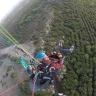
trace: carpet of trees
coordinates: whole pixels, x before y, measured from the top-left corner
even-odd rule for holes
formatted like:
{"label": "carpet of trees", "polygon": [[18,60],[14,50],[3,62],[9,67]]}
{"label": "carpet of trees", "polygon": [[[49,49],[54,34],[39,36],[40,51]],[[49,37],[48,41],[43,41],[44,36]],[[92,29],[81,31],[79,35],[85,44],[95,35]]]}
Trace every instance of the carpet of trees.
{"label": "carpet of trees", "polygon": [[[45,39],[46,40],[45,49],[49,50],[49,45],[51,50],[50,42],[57,41],[61,39],[65,40],[64,41],[63,47],[66,48],[67,48],[73,44],[75,47],[75,48],[74,52],[66,57],[64,65],[65,64],[67,68],[67,69],[66,73],[63,78],[62,83],[65,93],[69,95],[67,96],[95,96],[96,94],[96,44],[96,23],[95,25],[96,19],[96,11],[95,13],[96,7],[95,8],[96,1],[94,0],[55,0],[55,3],[53,0],[50,5],[52,6],[55,15],[54,20],[50,34],[47,36],[50,37]],[[51,40],[50,38],[52,38],[52,41],[49,40]]]}
{"label": "carpet of trees", "polygon": [[[20,30],[24,31],[25,30],[24,28],[25,24],[27,26],[31,21],[34,22],[37,20],[38,21],[38,25],[40,25],[42,20],[41,19],[42,15],[43,17],[47,15],[44,14],[47,13],[46,9],[49,8],[49,10],[53,10],[54,12],[54,21],[51,27],[49,34],[45,35],[43,33],[43,38],[45,42],[44,49],[48,53],[50,53],[52,49],[53,45],[54,47],[57,41],[58,42],[61,38],[64,42],[62,47],[64,48],[68,48],[72,45],[76,46],[75,47],[75,49],[73,53],[69,55],[67,55],[65,59],[65,63],[64,63],[67,69],[66,74],[64,74],[62,82],[62,85],[64,89],[64,93],[68,95],[69,96],[96,96],[96,31],[95,33],[96,29],[96,0],[43,0],[39,1],[39,0],[38,1],[39,6],[42,1],[43,3],[43,4],[37,8],[36,5],[25,17],[24,16],[20,22]],[[38,40],[39,36],[41,36],[39,31],[39,34],[35,33],[35,32],[42,29],[43,25],[40,27],[35,27],[36,30],[33,33],[33,30],[31,29],[25,29],[28,31],[32,30],[30,34],[34,34],[33,35],[29,37],[35,40]],[[24,35],[26,36],[28,32]]]}

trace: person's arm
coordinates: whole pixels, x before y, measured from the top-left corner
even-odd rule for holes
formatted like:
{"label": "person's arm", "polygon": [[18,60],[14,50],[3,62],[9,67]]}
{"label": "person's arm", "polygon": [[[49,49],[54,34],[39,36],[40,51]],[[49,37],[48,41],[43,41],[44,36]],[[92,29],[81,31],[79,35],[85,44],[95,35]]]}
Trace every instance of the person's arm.
{"label": "person's arm", "polygon": [[27,70],[28,66],[28,65],[22,57],[18,54],[15,55],[19,58],[19,59],[21,63],[25,70]]}
{"label": "person's arm", "polygon": [[63,64],[62,59],[62,55],[60,53],[58,57],[59,58],[59,62],[54,62],[52,63],[52,67],[54,67],[56,69],[61,69]]}
{"label": "person's arm", "polygon": [[27,70],[28,66],[24,59],[20,57],[19,59],[21,63],[25,70]]}

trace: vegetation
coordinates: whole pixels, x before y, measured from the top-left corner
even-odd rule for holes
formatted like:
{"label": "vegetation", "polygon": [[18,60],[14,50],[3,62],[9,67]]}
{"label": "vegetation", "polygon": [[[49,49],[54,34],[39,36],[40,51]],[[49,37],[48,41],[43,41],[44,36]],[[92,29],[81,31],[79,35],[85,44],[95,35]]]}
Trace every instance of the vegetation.
{"label": "vegetation", "polygon": [[47,90],[43,91],[39,91],[35,93],[35,96],[52,96],[52,92]]}
{"label": "vegetation", "polygon": [[22,96],[29,96],[29,94],[31,94],[30,88],[29,85],[29,81],[30,83],[29,79],[27,80],[24,81],[26,82],[22,82],[19,86],[20,87],[19,90],[19,95]]}
{"label": "vegetation", "polygon": [[[58,42],[61,38],[63,41],[63,48],[68,48],[72,45],[76,46],[74,51],[71,55],[67,55],[65,59],[65,63],[64,63],[67,69],[66,74],[63,73],[62,85],[64,89],[65,94],[67,94],[69,96],[96,96],[96,31],[96,11],[95,13],[96,7],[96,0],[37,0],[37,1],[31,9],[24,15],[19,23],[19,24],[16,31],[15,30],[14,36],[17,36],[17,32],[18,34],[18,38],[20,37],[21,42],[23,42],[27,40],[33,40],[35,45],[36,46],[37,46],[36,52],[42,49],[40,45],[40,40],[43,39],[44,39],[45,43],[44,44],[44,49],[48,55],[51,51],[53,46],[55,46],[56,42]],[[29,96],[30,93],[31,95],[28,85],[29,87],[29,81],[25,81],[20,87],[20,96]],[[47,26],[45,26],[48,19],[48,14],[51,12],[55,13],[54,14],[54,19],[52,23],[53,24],[49,26],[50,28],[49,32],[47,35],[44,29]],[[36,96],[41,96],[37,94],[42,94],[38,92],[37,91]]]}
{"label": "vegetation", "polygon": [[[18,24],[17,28],[14,33],[15,34],[13,34],[16,39],[17,37],[17,41],[18,39],[21,43],[26,41],[33,40],[34,40],[34,44],[38,43],[38,41],[41,40],[37,37],[39,36],[40,38],[40,35],[44,33],[44,28],[43,30],[44,25],[43,25],[46,19],[47,13],[48,15],[48,10],[46,9],[45,8],[46,1],[42,0],[36,0],[34,4],[33,4],[31,9],[24,15]],[[38,34],[39,31],[40,34]]]}
{"label": "vegetation", "polygon": [[[51,37],[55,41],[62,39],[64,40],[64,44],[63,47],[66,48],[67,48],[73,44],[74,46],[75,44],[75,49],[72,55],[66,57],[65,63],[67,70],[65,75],[64,73],[64,77],[62,81],[62,85],[64,89],[65,93],[71,96],[95,96],[96,94],[96,70],[96,54],[96,40],[95,35],[96,37],[95,27],[96,29],[95,24],[96,19],[95,16],[96,16],[95,11],[95,0],[87,0],[89,1],[83,0],[85,1],[81,0],[56,0],[52,3],[51,4],[54,11],[54,20],[50,34],[46,36],[45,50],[49,50],[50,53],[52,47],[50,43],[54,41],[52,39],[51,41]],[[47,38],[48,36],[49,38]]]}
{"label": "vegetation", "polygon": [[4,55],[0,56],[1,61],[2,59],[8,57],[10,55],[6,54],[2,54]]}
{"label": "vegetation", "polygon": [[[53,45],[54,47],[56,43],[57,42],[61,39],[64,41],[63,48],[69,48],[72,44],[75,46],[75,50],[74,51],[71,55],[67,55],[65,61],[64,65],[65,64],[67,69],[66,74],[63,74],[62,86],[63,86],[65,93],[66,94],[70,96],[95,96],[96,94],[96,44],[96,25],[95,27],[96,19],[95,9],[96,11],[95,5],[96,7],[96,1],[94,0],[50,0],[52,1],[48,0],[44,1],[45,0],[41,0],[41,2],[40,2],[36,5],[32,9],[26,16],[24,16],[20,22],[20,27],[21,25],[23,26],[27,24],[28,25],[32,20],[32,22],[36,20],[40,24],[41,24],[40,21],[43,17],[42,18],[42,13],[44,16],[45,9],[48,8],[50,8],[46,10],[54,10],[54,21],[52,24],[49,34],[43,33],[43,38],[45,42],[44,49],[48,53],[50,53],[52,49]],[[31,30],[33,31],[30,31],[34,37],[32,37],[33,39],[38,41],[42,33],[39,24],[39,32],[38,30],[33,32],[34,29]],[[41,5],[41,7],[38,8],[37,6]],[[32,17],[29,16],[30,12],[32,16]],[[44,3],[42,6],[42,1]],[[40,49],[40,47],[37,48],[39,48],[38,52]],[[37,32],[39,33],[37,36]],[[40,42],[35,42],[38,43]]]}
{"label": "vegetation", "polygon": [[13,78],[16,84],[17,83],[19,82],[17,72],[12,72],[11,74],[11,78]]}
{"label": "vegetation", "polygon": [[0,66],[2,66],[3,62],[4,61],[0,61]]}

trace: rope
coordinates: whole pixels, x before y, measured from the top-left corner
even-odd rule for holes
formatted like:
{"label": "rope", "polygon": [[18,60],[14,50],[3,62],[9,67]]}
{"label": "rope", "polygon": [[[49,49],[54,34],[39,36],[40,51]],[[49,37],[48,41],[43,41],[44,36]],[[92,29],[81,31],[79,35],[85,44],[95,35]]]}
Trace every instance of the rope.
{"label": "rope", "polygon": [[[0,30],[1,33],[5,36],[12,42],[18,46],[20,48],[31,57],[33,58],[22,46],[17,42],[19,41],[16,41],[6,30],[4,34],[4,31]],[[6,32],[7,32],[7,33],[6,34]],[[8,37],[8,35],[9,35],[9,36]]]}
{"label": "rope", "polygon": [[[11,34],[9,34],[1,25],[0,28],[0,33],[1,33],[10,41],[14,44],[18,45],[16,46],[20,48],[32,58],[39,64],[39,63],[34,57],[30,55],[30,53],[25,50],[19,43],[18,41],[11,36]],[[7,92],[19,84],[25,80],[26,79],[23,80],[19,82],[13,86],[9,88],[5,91],[0,94],[1,95],[5,94]],[[36,80],[35,78],[34,83],[34,84],[32,92],[32,96],[34,96],[34,92]]]}
{"label": "rope", "polygon": [[32,91],[32,96],[34,96],[35,85],[36,83],[36,77],[34,80],[34,83]]}
{"label": "rope", "polygon": [[30,77],[26,77],[26,78],[19,82],[13,86],[9,88],[0,94],[0,96],[1,96],[9,91],[21,83],[28,78]]}
{"label": "rope", "polygon": [[37,78],[39,74],[39,72],[36,72],[34,79],[34,83],[32,91],[32,96],[34,96],[34,91]]}
{"label": "rope", "polygon": [[0,38],[1,40],[0,44],[4,46],[4,47],[8,47],[9,46],[14,44],[10,42],[9,41],[9,40],[5,38],[4,39],[4,35],[0,34]]}
{"label": "rope", "polygon": [[[20,48],[32,58],[38,63],[39,63],[34,57],[30,55],[30,53],[25,50],[18,42],[18,41],[11,36],[11,34],[9,34],[1,25],[0,28],[1,28],[0,31],[6,38],[7,36],[7,40],[8,39],[15,44]],[[2,32],[2,30],[3,30],[3,31]]]}

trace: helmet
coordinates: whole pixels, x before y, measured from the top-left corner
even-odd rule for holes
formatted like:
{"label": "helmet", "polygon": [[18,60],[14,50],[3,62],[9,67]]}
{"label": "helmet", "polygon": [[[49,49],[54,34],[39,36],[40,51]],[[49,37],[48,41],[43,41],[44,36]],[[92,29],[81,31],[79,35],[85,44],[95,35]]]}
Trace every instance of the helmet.
{"label": "helmet", "polygon": [[43,59],[43,58],[46,54],[43,52],[39,52],[36,56],[35,58],[38,59]]}

